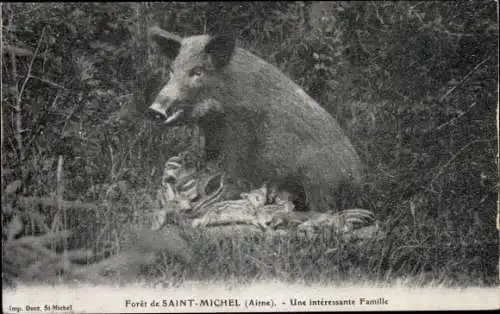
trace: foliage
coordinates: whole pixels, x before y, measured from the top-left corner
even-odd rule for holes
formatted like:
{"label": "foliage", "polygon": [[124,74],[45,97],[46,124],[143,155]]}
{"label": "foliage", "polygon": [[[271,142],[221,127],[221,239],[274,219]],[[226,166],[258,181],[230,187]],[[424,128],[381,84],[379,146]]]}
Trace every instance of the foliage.
{"label": "foliage", "polygon": [[[280,68],[339,120],[367,165],[368,171],[362,196],[352,196],[345,202],[375,211],[392,235],[378,253],[348,252],[351,267],[368,271],[377,265],[378,279],[394,275],[434,273],[435,277],[489,283],[497,281],[498,237],[494,226],[498,177],[496,157],[495,111],[498,97],[498,26],[496,1],[443,1],[285,2],[46,3],[2,3],[2,37],[4,44],[29,49],[35,56],[3,54],[2,66],[2,191],[14,180],[22,181],[22,195],[55,196],[59,182],[56,169],[59,154],[64,156],[64,200],[109,201],[107,213],[127,215],[151,204],[148,200],[160,179],[163,162],[186,146],[191,136],[188,129],[157,130],[140,118],[126,124],[115,124],[118,114],[144,108],[164,81],[167,60],[162,59],[148,40],[147,27],[157,25],[182,35],[232,30],[240,44]],[[262,275],[267,250],[261,250],[246,275]],[[243,271],[239,266],[231,268],[206,261],[202,262],[207,273],[216,269]],[[311,259],[307,252],[278,256],[299,263]],[[51,220],[55,214],[52,208],[37,208],[29,211],[40,211]],[[97,214],[82,215],[81,220],[90,225]],[[287,273],[295,270],[284,264],[275,271]],[[368,258],[367,268],[360,267],[362,258]],[[323,246],[316,246],[321,261]]]}

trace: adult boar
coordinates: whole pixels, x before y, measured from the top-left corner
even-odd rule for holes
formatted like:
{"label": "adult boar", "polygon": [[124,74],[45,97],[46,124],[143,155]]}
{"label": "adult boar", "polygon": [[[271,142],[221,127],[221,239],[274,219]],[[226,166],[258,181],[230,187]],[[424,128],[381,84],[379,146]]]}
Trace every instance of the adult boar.
{"label": "adult boar", "polygon": [[166,125],[197,123],[205,135],[207,159],[222,165],[228,179],[243,178],[258,186],[265,182],[276,182],[296,194],[303,192],[303,200],[307,208],[321,211],[335,208],[340,186],[361,180],[362,167],[359,156],[335,119],[296,84],[274,66],[246,50],[235,46],[235,39],[230,35],[202,35],[183,38],[157,28],[151,28],[150,34],[165,55],[172,59],[170,79],[157,95],[149,111],[164,121]]}

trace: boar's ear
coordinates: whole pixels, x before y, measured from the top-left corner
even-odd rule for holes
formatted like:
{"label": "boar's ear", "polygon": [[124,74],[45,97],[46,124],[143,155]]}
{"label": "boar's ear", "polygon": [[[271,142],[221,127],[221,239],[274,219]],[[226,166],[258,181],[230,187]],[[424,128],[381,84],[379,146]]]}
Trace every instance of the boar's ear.
{"label": "boar's ear", "polygon": [[159,46],[162,52],[169,58],[174,59],[177,55],[181,46],[182,37],[168,32],[161,29],[157,27],[153,27],[148,30],[149,37],[156,42]]}
{"label": "boar's ear", "polygon": [[235,48],[235,37],[231,34],[225,34],[223,35],[216,35],[212,36],[210,40],[205,47],[205,52],[210,55],[213,63],[216,68],[221,68],[227,65],[230,61]]}

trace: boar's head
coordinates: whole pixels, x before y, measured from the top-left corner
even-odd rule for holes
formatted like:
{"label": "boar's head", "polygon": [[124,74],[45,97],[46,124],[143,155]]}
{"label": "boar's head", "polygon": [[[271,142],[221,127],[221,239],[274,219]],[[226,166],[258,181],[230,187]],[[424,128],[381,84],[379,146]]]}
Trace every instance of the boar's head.
{"label": "boar's head", "polygon": [[148,109],[148,115],[161,120],[168,125],[173,125],[192,122],[196,122],[211,113],[216,111],[219,115],[223,110],[221,105],[217,101],[217,94],[221,92],[221,87],[224,83],[224,70],[231,60],[235,47],[235,38],[230,35],[204,35],[182,38],[158,28],[152,28],[148,31],[151,37],[160,47],[162,53],[172,61],[170,68],[170,77]]}

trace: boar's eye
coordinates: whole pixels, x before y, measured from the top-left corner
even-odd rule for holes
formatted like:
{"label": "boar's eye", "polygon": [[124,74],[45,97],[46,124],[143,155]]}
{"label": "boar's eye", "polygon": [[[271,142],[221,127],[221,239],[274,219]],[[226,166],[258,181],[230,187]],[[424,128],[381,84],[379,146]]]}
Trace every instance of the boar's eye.
{"label": "boar's eye", "polygon": [[194,68],[190,71],[189,76],[192,77],[200,77],[202,76],[204,72],[203,68],[199,67],[195,67],[197,68]]}

